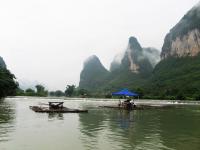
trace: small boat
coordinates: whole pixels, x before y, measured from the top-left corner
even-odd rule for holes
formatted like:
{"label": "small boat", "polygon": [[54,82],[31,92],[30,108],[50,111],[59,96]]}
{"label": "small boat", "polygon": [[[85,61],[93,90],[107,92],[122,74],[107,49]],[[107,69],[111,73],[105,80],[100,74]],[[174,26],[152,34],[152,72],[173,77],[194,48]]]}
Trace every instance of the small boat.
{"label": "small boat", "polygon": [[30,110],[31,109],[36,112],[41,113],[87,113],[88,111],[89,110],[74,109],[68,108],[63,106],[63,103],[65,102],[48,102],[50,103],[46,105],[49,105],[49,107],[35,106],[30,106]]}

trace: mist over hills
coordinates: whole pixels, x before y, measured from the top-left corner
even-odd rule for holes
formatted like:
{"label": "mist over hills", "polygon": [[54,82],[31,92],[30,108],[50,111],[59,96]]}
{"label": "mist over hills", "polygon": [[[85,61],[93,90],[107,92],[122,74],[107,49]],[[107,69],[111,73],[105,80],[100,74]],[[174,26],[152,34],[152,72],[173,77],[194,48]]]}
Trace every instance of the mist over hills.
{"label": "mist over hills", "polygon": [[[90,81],[92,81],[100,76],[104,76],[98,81],[102,84],[96,84],[94,89],[88,88],[87,83],[83,85],[81,81],[78,87],[84,88],[88,90],[99,91],[105,92],[111,90],[111,91],[122,88],[126,87],[134,90],[141,89],[145,95],[152,96],[159,98],[170,98],[184,99],[188,97],[195,99],[200,98],[200,80],[199,82],[200,74],[200,54],[199,56],[200,48],[200,3],[196,5],[184,15],[182,19],[175,25],[165,37],[164,42],[161,53],[155,48],[143,48],[139,43],[135,37],[130,37],[126,51],[116,55],[110,67],[110,71],[105,71],[101,73],[98,73],[98,77],[96,75],[92,76],[92,72],[96,72],[96,67],[91,68],[87,74],[91,74],[89,75]],[[86,71],[85,69],[89,65],[84,65],[84,71]],[[101,66],[102,70],[105,70],[104,67]],[[82,81],[82,76],[80,76],[80,77]]]}
{"label": "mist over hills", "polygon": [[142,82],[144,82],[149,78],[153,68],[160,58],[160,54],[158,50],[154,48],[142,48],[138,41],[135,37],[130,37],[126,51],[116,56],[111,64],[110,70],[109,71],[105,69],[105,68],[101,63],[98,57],[96,56],[92,56],[88,58],[84,64],[84,66],[80,76],[80,79],[79,88],[83,88],[85,89],[94,91],[99,90],[116,89],[121,87],[122,86],[131,87],[132,84],[135,83],[138,85],[145,84]]}

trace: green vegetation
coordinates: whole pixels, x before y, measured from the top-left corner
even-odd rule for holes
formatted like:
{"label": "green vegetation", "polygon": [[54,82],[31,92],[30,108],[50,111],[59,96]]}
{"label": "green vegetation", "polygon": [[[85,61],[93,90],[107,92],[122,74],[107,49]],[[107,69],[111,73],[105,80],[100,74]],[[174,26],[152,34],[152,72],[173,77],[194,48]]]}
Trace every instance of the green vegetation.
{"label": "green vegetation", "polygon": [[195,57],[189,57],[181,58],[171,57],[162,61],[158,64],[154,70],[153,74],[149,83],[146,89],[147,90],[148,90],[149,95],[153,95],[166,96],[163,98],[173,97],[171,98],[175,97],[175,99],[180,99],[182,100],[190,98],[194,99],[198,99],[200,91],[200,79],[199,81],[200,75],[200,69],[199,71],[200,65],[200,55],[199,55]]}
{"label": "green vegetation", "polygon": [[36,94],[35,90],[34,90],[30,88],[28,88],[25,92],[25,94],[24,92],[25,96],[36,96]]}
{"label": "green vegetation", "polygon": [[16,90],[18,86],[18,84],[15,80],[15,76],[8,70],[5,68],[0,66],[0,98],[8,96],[12,96],[16,94]]}
{"label": "green vegetation", "polygon": [[36,91],[33,89],[29,88],[25,90],[25,91],[19,88],[16,90],[16,95],[19,96],[33,96],[44,97],[48,96],[48,92],[49,91],[45,90],[45,87],[41,85],[37,85],[35,86],[36,90]]}
{"label": "green vegetation", "polygon": [[75,85],[67,85],[65,92],[65,95],[69,97],[70,97],[74,94],[75,90]]}
{"label": "green vegetation", "polygon": [[66,96],[65,95],[65,93],[64,92],[60,90],[55,90],[57,91],[51,91],[49,92],[49,96],[58,97]]}
{"label": "green vegetation", "polygon": [[81,73],[80,78],[79,88],[81,89],[85,89],[91,91],[96,91],[97,88],[102,85],[106,83],[106,79],[109,73],[101,63],[98,57],[94,56],[92,56],[88,58],[88,59],[84,64],[84,68]]}
{"label": "green vegetation", "polygon": [[48,96],[48,92],[49,91],[45,90],[45,87],[41,85],[37,85],[35,86],[37,91],[36,90],[36,95],[42,97]]}
{"label": "green vegetation", "polygon": [[152,73],[148,74],[148,76],[142,76],[142,74],[134,74],[124,67],[123,70],[115,70],[110,77],[105,85],[100,87],[96,91],[92,90],[89,90],[90,96],[97,97],[103,97],[110,98],[111,93],[125,87],[140,94],[140,98],[149,99],[165,99],[176,100],[174,99],[181,100],[200,100],[200,60],[200,55],[194,57],[183,57],[185,58],[170,57],[161,61],[154,69]]}

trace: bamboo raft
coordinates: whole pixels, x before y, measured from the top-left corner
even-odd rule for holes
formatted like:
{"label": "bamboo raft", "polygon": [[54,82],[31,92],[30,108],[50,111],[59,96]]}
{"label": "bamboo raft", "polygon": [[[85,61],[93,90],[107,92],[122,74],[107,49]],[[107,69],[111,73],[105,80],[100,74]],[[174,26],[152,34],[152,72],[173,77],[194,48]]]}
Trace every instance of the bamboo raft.
{"label": "bamboo raft", "polygon": [[101,108],[108,108],[115,109],[130,110],[139,110],[154,109],[158,109],[171,108],[175,106],[170,105],[136,105],[133,107],[128,108],[125,106],[110,105],[105,105],[103,106],[98,106]]}
{"label": "bamboo raft", "polygon": [[35,106],[29,106],[29,108],[35,112],[42,113],[88,113],[88,110],[74,109],[68,108],[63,106],[63,102],[49,102],[49,107]]}
{"label": "bamboo raft", "polygon": [[142,110],[145,108],[141,107],[134,107],[128,108],[120,106],[110,105],[106,105],[104,106],[98,106],[101,108],[105,108],[118,109],[131,110]]}

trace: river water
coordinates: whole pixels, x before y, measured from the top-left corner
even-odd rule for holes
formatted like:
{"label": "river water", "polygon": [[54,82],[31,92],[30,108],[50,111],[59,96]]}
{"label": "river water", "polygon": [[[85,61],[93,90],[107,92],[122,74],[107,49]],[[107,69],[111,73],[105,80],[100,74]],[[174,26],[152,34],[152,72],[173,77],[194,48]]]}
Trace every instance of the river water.
{"label": "river water", "polygon": [[[78,150],[200,150],[200,106],[186,105],[164,109],[159,109],[137,110],[129,112],[111,109],[100,108],[97,106],[118,103],[115,101],[109,101],[93,99],[75,99],[71,100],[40,98],[17,97],[13,98],[8,98],[0,101],[0,150],[65,150],[69,149]],[[46,103],[49,101],[64,101],[65,106],[73,108],[79,108],[88,109],[90,113],[76,114],[58,114],[36,113],[29,109],[29,105],[38,105],[42,103]],[[160,101],[151,101],[157,103]]]}

